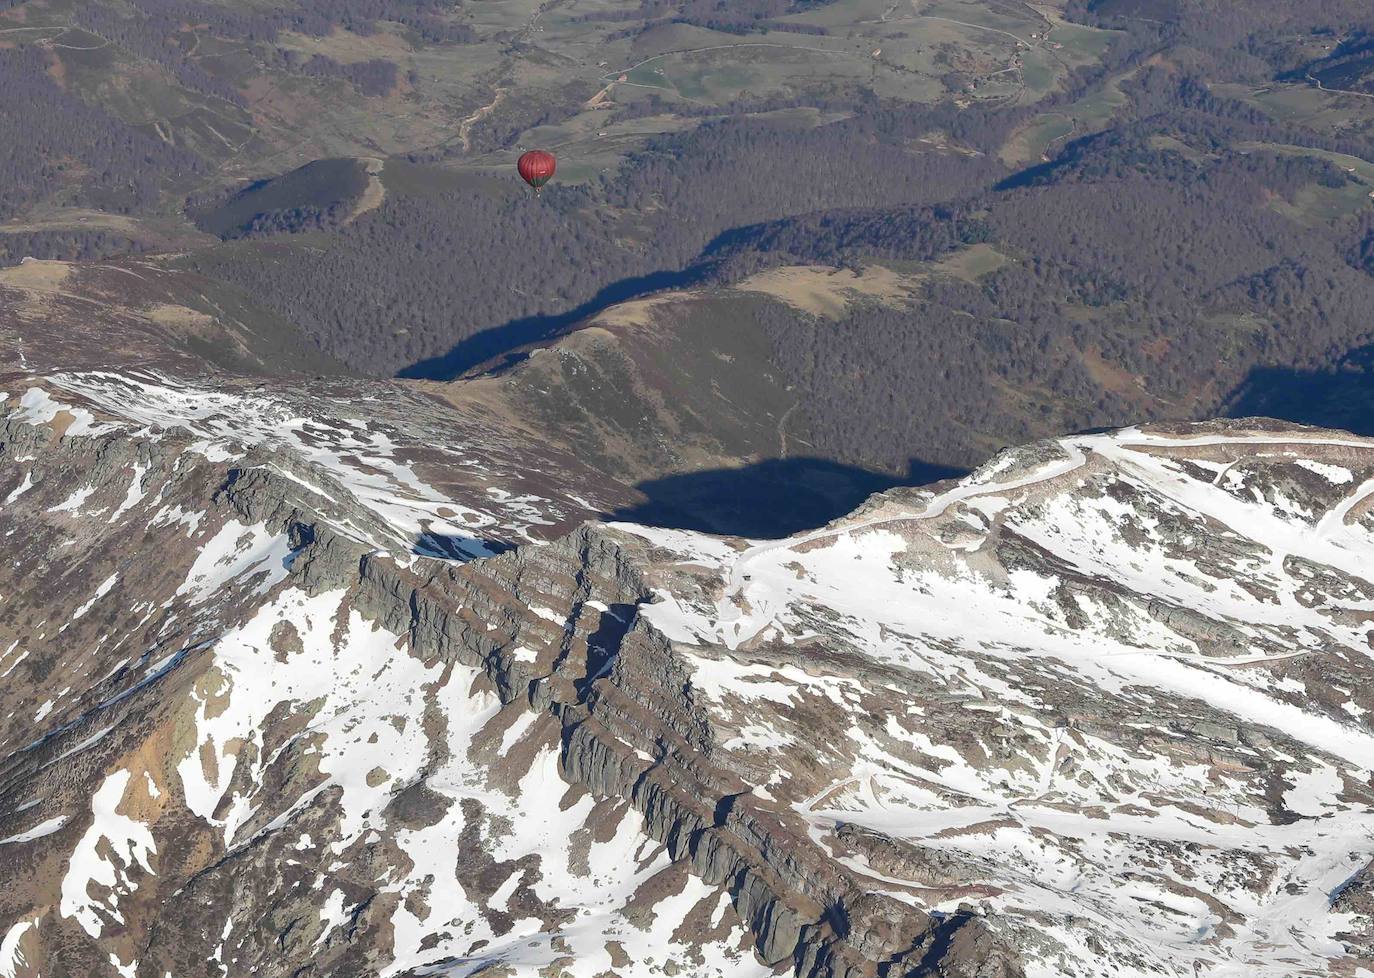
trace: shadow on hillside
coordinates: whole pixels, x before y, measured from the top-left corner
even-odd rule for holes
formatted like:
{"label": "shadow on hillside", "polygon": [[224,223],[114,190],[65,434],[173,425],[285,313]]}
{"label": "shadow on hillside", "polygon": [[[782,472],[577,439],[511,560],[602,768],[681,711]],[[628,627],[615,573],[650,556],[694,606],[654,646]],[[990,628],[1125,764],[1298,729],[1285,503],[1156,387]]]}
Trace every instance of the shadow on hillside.
{"label": "shadow on hillside", "polygon": [[478,557],[502,553],[514,549],[514,545],[497,540],[485,539],[464,535],[445,534],[427,531],[416,535],[411,544],[411,552],[420,556],[465,561]]}
{"label": "shadow on hillside", "polygon": [[903,485],[921,485],[966,474],[964,470],[913,460],[906,475],[899,477],[816,458],[773,459],[738,468],[718,469],[668,476],[639,484],[636,488],[648,497],[644,503],[609,514],[608,519],[754,538],[779,538],[823,525],[852,511],[873,493]]}
{"label": "shadow on hillside", "polygon": [[689,286],[701,280],[703,273],[701,266],[691,266],[681,271],[662,271],[615,282],[599,291],[591,300],[564,312],[524,317],[479,332],[461,341],[445,354],[419,361],[401,370],[397,375],[402,378],[444,381],[452,380],[475,368],[500,358],[499,362],[490,365],[494,370],[524,359],[523,346],[555,338],[580,322],[614,305],[658,291]]}
{"label": "shadow on hillside", "polygon": [[1344,429],[1360,435],[1374,435],[1374,347],[1363,347],[1348,354],[1338,368],[1326,372],[1267,367],[1253,369],[1227,402],[1226,416],[1234,418],[1260,416],[1328,428]]}

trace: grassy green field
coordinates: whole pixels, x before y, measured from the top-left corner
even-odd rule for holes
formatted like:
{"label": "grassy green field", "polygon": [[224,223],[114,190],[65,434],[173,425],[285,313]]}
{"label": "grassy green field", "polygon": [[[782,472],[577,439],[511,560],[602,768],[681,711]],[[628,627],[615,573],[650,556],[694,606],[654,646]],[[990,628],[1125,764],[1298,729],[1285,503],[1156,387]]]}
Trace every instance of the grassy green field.
{"label": "grassy green field", "polygon": [[1100,131],[1108,126],[1119,108],[1129,101],[1120,88],[1130,75],[1119,75],[1105,81],[1094,91],[1066,107],[1037,116],[1013,133],[999,153],[1002,160],[1010,166],[1033,164],[1042,160],[1063,140]]}
{"label": "grassy green field", "polygon": [[1328,223],[1347,219],[1369,209],[1372,203],[1368,185],[1361,183],[1352,183],[1340,188],[1332,188],[1316,185],[1310,185],[1301,189],[1296,196],[1294,204],[1303,219],[1310,222]]}
{"label": "grassy green field", "polygon": [[1296,123],[1318,131],[1337,133],[1352,127],[1374,123],[1374,99],[1323,91],[1305,83],[1275,84],[1257,89],[1239,84],[1219,84],[1214,87],[1218,95],[1239,99],[1258,108],[1278,121]]}
{"label": "grassy green field", "polygon": [[972,283],[1004,267],[1014,260],[988,244],[975,244],[959,250],[941,261],[930,266],[931,271]]}
{"label": "grassy green field", "polygon": [[1011,166],[1035,162],[1043,159],[1052,145],[1070,136],[1075,130],[1075,121],[1070,115],[1055,112],[1039,116],[1014,134],[1003,147],[1000,154],[1004,162]]}
{"label": "grassy green field", "polygon": [[1056,89],[1063,65],[1056,60],[1053,52],[1040,48],[1026,52],[1022,59],[1021,78],[1026,89],[1024,97],[1025,101],[1037,101]]}
{"label": "grassy green field", "polygon": [[1270,205],[1292,219],[1311,225],[1344,220],[1365,211],[1374,205],[1374,162],[1345,154],[1306,147],[1276,143],[1254,142],[1237,143],[1235,148],[1243,152],[1263,152],[1325,160],[1338,166],[1354,178],[1350,183],[1340,187],[1329,187],[1313,184],[1303,187],[1295,196],[1293,201],[1277,200]]}

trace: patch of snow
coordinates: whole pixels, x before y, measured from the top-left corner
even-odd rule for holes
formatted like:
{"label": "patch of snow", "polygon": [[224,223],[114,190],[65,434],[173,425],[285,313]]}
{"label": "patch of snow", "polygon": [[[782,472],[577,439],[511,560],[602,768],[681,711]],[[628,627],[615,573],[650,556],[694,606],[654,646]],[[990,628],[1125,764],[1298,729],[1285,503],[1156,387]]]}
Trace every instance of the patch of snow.
{"label": "patch of snow", "polygon": [[3,505],[8,505],[12,503],[31,488],[34,484],[32,477],[32,471],[25,473],[24,477],[19,486],[10,492],[5,499]]}
{"label": "patch of snow", "polygon": [[52,834],[59,830],[67,822],[68,818],[64,815],[54,817],[43,822],[26,831],[0,840],[0,845],[29,842]]}
{"label": "patch of snow", "polygon": [[78,514],[88,498],[95,493],[97,486],[86,486],[76,490],[63,502],[48,509],[49,513],[67,513]]}
{"label": "patch of snow", "polygon": [[69,620],[60,631],[65,629],[72,622],[82,617],[103,597],[108,594],[118,580],[119,576],[117,572],[112,574],[98,586],[93,596],[74,611]]}
{"label": "patch of snow", "polygon": [[[68,859],[67,870],[61,884],[60,914],[64,917],[75,919],[90,936],[100,938],[107,921],[124,922],[117,908],[121,897],[130,895],[137,887],[131,872],[137,867],[149,874],[154,873],[149,858],[156,853],[156,845],[148,826],[117,813],[132,773],[127,770],[118,770],[108,775],[92,798],[93,821]],[[102,900],[91,895],[88,887],[93,883],[107,889],[110,893]],[[103,848],[109,852],[108,858],[101,854]]]}
{"label": "patch of snow", "polygon": [[193,595],[196,600],[204,600],[234,579],[254,573],[265,573],[264,579],[258,586],[264,592],[284,578],[289,570],[288,559],[291,553],[289,538],[284,534],[270,532],[265,525],[248,526],[231,519],[208,541],[203,544],[186,579],[177,590],[177,595]]}
{"label": "patch of snow", "polygon": [[137,505],[146,495],[142,487],[142,482],[148,471],[148,467],[143,462],[135,463],[132,479],[124,499],[109,517],[108,522],[113,523],[117,521],[119,517]]}
{"label": "patch of snow", "polygon": [[320,909],[320,918],[323,925],[320,933],[314,943],[313,947],[318,948],[326,941],[331,932],[349,921],[351,916],[343,890],[335,889],[328,896]]}
{"label": "patch of snow", "polygon": [[32,920],[21,920],[11,925],[0,942],[0,978],[17,978],[23,968],[27,972],[28,963],[21,947],[24,935],[37,925],[37,919]]}
{"label": "patch of snow", "polygon": [[1296,458],[1294,463],[1302,467],[1320,475],[1333,484],[1340,485],[1353,482],[1355,476],[1348,468],[1304,458]]}

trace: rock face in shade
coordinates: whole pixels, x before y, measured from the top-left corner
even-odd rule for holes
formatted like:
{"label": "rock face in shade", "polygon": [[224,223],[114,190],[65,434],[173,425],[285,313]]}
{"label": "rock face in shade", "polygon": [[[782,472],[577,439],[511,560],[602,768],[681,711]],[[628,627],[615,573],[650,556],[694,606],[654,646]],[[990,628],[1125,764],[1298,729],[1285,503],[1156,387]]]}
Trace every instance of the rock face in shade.
{"label": "rock face in shade", "polygon": [[359,387],[166,383],[149,376],[96,373],[8,378],[0,418],[0,879],[0,975],[250,975],[897,976],[1355,975],[1374,966],[1369,866],[1374,857],[1373,442],[1338,433],[1244,421],[1072,437],[1003,453],[962,482],[881,493],[836,523],[780,541],[756,541],[593,520],[624,504],[613,483],[584,485],[576,455],[545,457],[427,415],[422,399],[382,402]]}

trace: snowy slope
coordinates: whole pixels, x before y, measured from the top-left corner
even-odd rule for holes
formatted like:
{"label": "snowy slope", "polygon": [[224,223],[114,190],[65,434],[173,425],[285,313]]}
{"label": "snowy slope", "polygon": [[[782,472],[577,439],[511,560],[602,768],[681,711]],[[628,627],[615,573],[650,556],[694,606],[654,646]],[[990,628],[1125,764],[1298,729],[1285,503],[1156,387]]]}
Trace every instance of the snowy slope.
{"label": "snowy slope", "polygon": [[[618,502],[614,495],[601,504],[565,495],[567,459],[540,458],[494,429],[446,416],[436,423],[433,403],[412,390],[375,383],[358,388],[322,381],[312,386],[230,384],[222,379],[194,380],[127,371],[53,374],[34,385],[20,381],[16,418],[49,423],[60,413],[73,419],[65,434],[113,434],[149,440],[177,439],[186,451],[217,462],[249,456],[256,463],[295,480],[320,502],[360,507],[377,522],[350,528],[361,539],[386,550],[407,547],[432,556],[486,555],[496,545],[558,535],[602,506]],[[312,484],[304,472],[323,474],[323,484]]]}
{"label": "snowy slope", "polygon": [[[440,570],[555,525],[580,504],[533,496],[484,460],[482,446],[445,445],[436,460],[417,449],[417,433],[361,416],[304,415],[278,395],[160,383],[142,376],[55,377],[0,399],[5,429],[0,533],[13,547],[0,580],[0,667],[6,685],[0,713],[0,850],[0,975],[213,974],[473,974],[503,963],[516,975],[600,975],[617,965],[650,975],[674,959],[707,976],[762,974],[727,894],[677,867],[627,804],[595,797],[560,778],[558,722],[501,697],[482,669],[415,647],[410,636],[360,614],[356,573],[361,556],[405,572]],[[436,471],[447,495],[417,473]]]}
{"label": "snowy slope", "polygon": [[574,529],[615,487],[579,485],[576,461],[533,456],[481,427],[439,429],[418,393],[370,396],[343,386],[314,392],[108,373],[22,379],[0,401],[0,626],[0,876],[0,975],[745,975],[792,971],[838,978],[878,975],[1374,975],[1369,863],[1374,860],[1373,567],[1374,442],[1331,433],[1236,424],[1075,437],[1003,454],[961,484],[883,494],[837,524],[782,541],[749,541],[625,524]]}
{"label": "snowy slope", "polygon": [[683,533],[626,528],[723,583],[719,590],[668,585],[644,615],[682,645],[721,746],[772,777],[754,795],[805,819],[816,842],[894,898],[934,910],[974,901],[1024,948],[1029,975],[1306,975],[1374,973],[1374,962],[1348,950],[1340,935],[1370,932],[1371,920],[1331,911],[1331,899],[1374,858],[1374,752],[1372,659],[1374,442],[1319,433],[1209,429],[1085,436],[1006,455],[944,493],[884,497],[835,527],[743,549]]}

